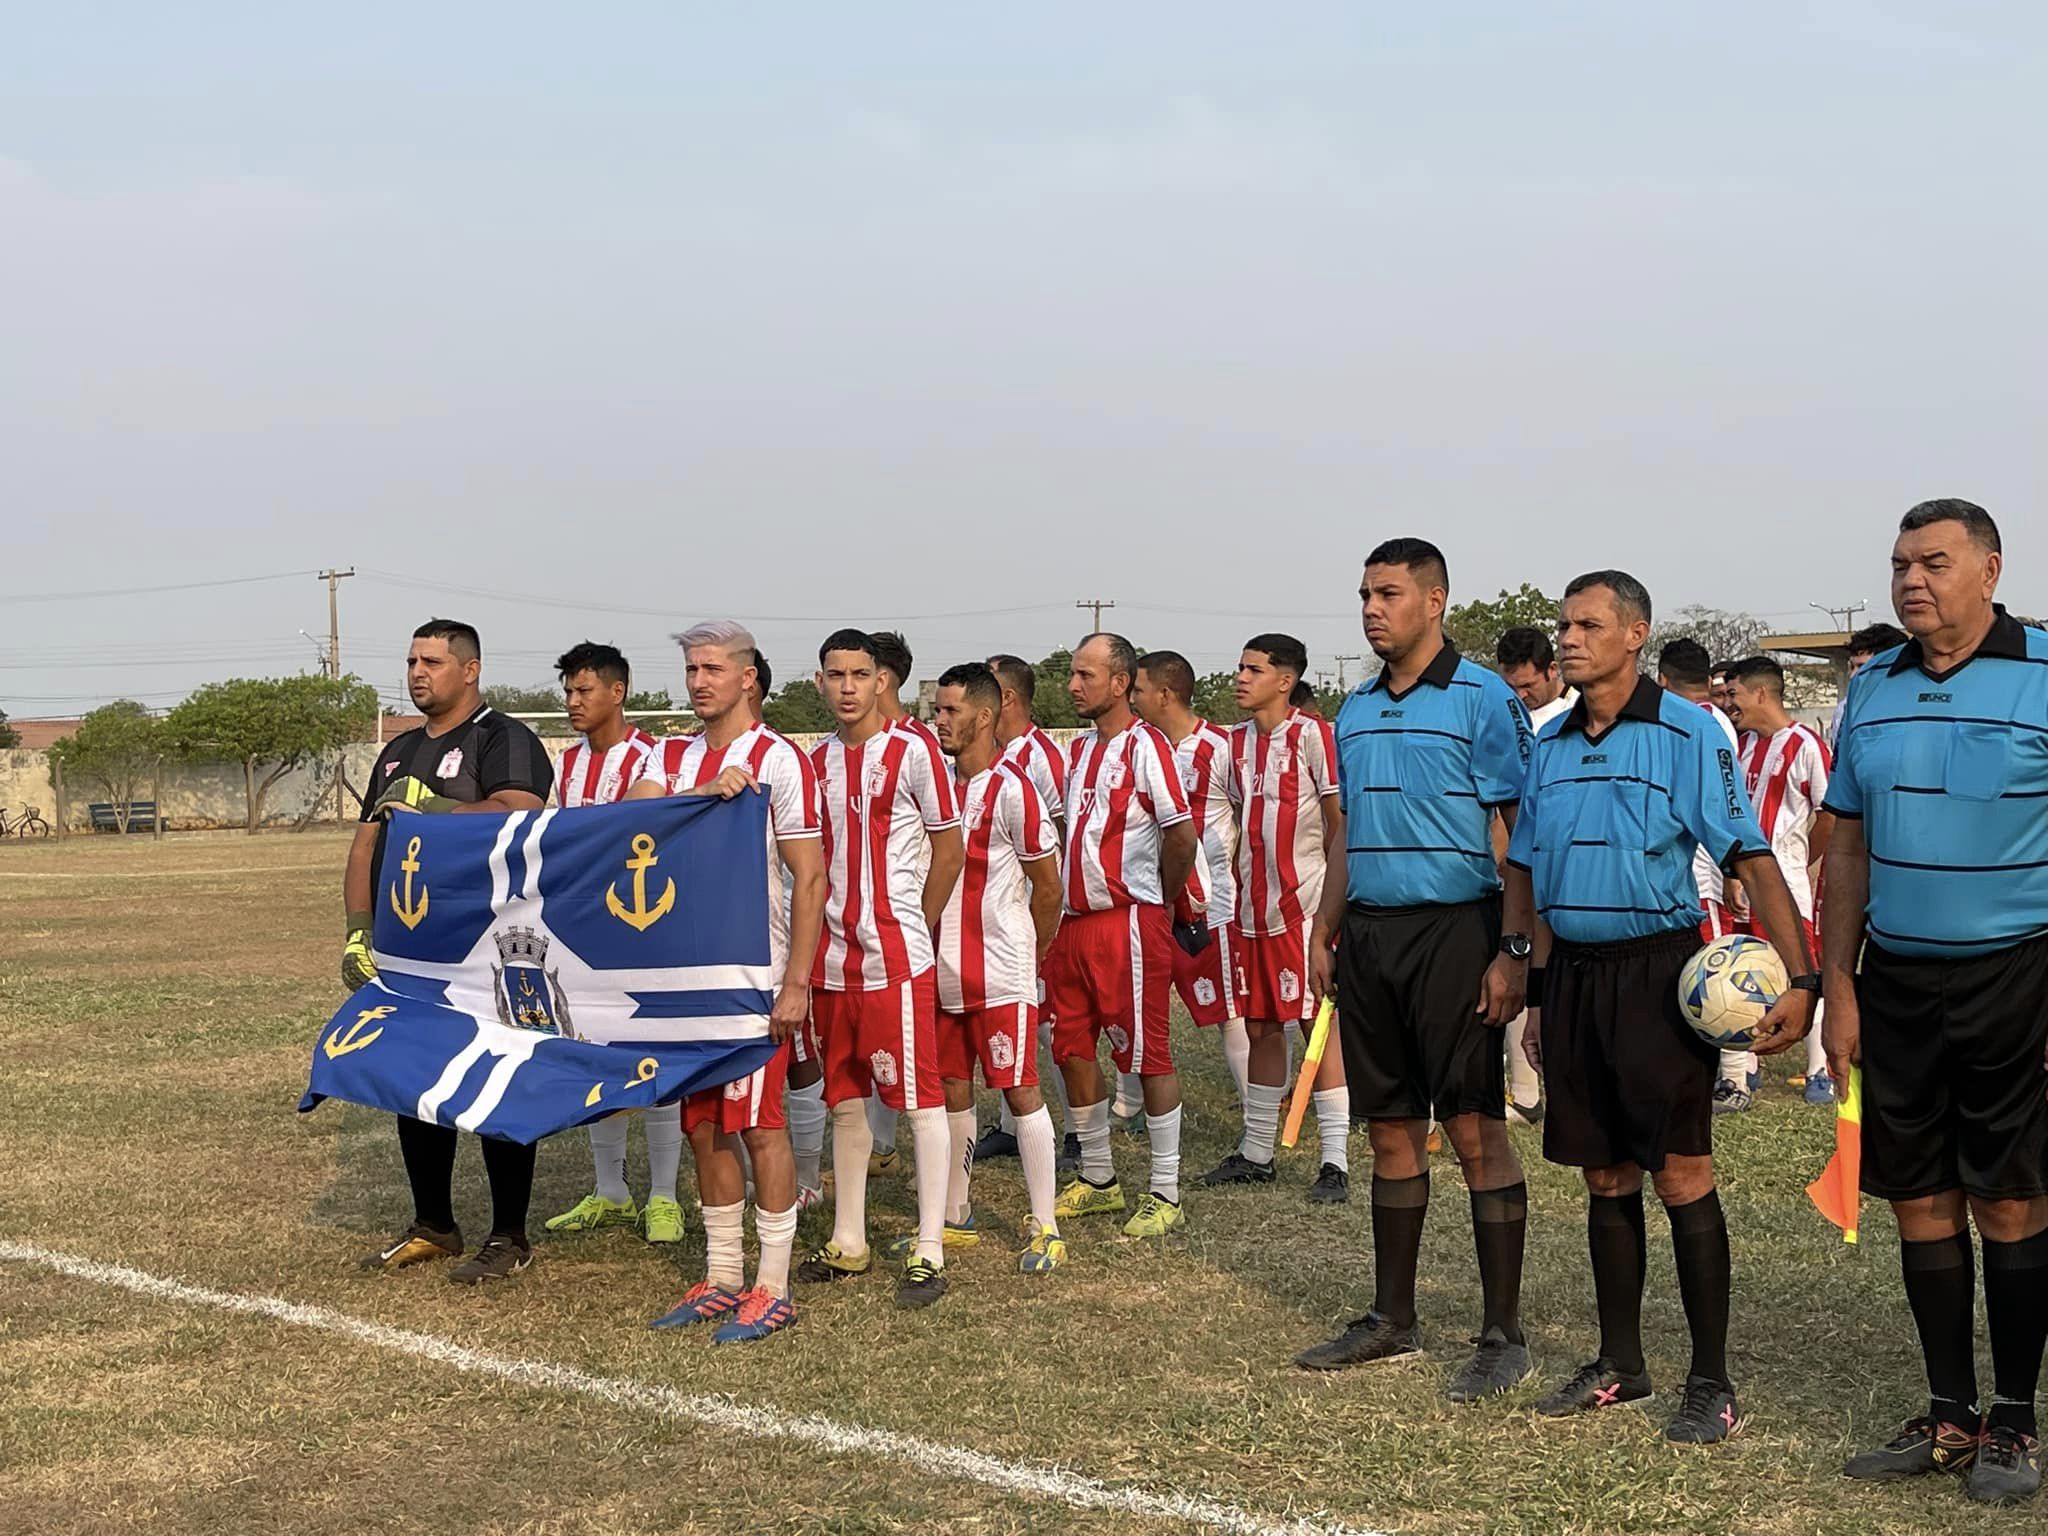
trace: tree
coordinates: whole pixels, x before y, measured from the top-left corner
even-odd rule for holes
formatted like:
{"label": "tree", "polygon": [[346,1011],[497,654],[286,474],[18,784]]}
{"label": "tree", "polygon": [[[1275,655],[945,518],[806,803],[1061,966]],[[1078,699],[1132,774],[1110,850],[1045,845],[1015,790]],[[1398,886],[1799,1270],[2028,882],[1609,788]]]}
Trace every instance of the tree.
{"label": "tree", "polygon": [[164,724],[166,739],[182,755],[199,760],[229,760],[242,764],[247,798],[247,831],[254,835],[260,823],[266,796],[281,778],[312,761],[366,736],[379,708],[375,689],[352,676],[338,680],[313,674],[271,679],[239,679],[203,686],[171,711]]}
{"label": "tree", "polygon": [[16,748],[20,745],[20,733],[8,722],[7,713],[0,709],[0,749]]}
{"label": "tree", "polygon": [[1556,628],[1560,604],[1537,588],[1525,582],[1513,592],[1501,590],[1493,601],[1473,600],[1447,609],[1442,628],[1460,655],[1488,668],[1494,668],[1497,642],[1506,629],[1529,625],[1549,632]]}
{"label": "tree", "polygon": [[1767,628],[1763,621],[1747,613],[1717,609],[1706,605],[1694,604],[1684,606],[1654,626],[1644,653],[1644,662],[1653,667],[1658,652],[1666,642],[1680,638],[1692,638],[1705,647],[1711,660],[1717,663],[1749,657],[1757,653],[1757,643]]}
{"label": "tree", "polygon": [[153,773],[164,751],[164,723],[151,716],[145,707],[135,701],[119,700],[94,710],[82,718],[76,731],[54,743],[50,751],[66,773],[92,780],[104,788],[121,832],[127,832],[131,805],[146,777]]}
{"label": "tree", "polygon": [[834,730],[836,718],[812,679],[796,679],[787,683],[762,705],[764,722],[771,728],[786,735],[803,734],[820,734]]}
{"label": "tree", "polygon": [[547,684],[524,685],[510,684],[491,684],[481,690],[486,704],[503,713],[563,713],[565,699],[559,686]]}
{"label": "tree", "polygon": [[1067,690],[1071,672],[1072,654],[1068,648],[1059,648],[1034,665],[1035,685],[1032,712],[1034,722],[1043,729],[1077,728],[1082,724]]}
{"label": "tree", "polygon": [[1191,707],[1197,716],[1215,724],[1226,727],[1242,720],[1244,715],[1235,702],[1235,671],[1220,671],[1196,678]]}

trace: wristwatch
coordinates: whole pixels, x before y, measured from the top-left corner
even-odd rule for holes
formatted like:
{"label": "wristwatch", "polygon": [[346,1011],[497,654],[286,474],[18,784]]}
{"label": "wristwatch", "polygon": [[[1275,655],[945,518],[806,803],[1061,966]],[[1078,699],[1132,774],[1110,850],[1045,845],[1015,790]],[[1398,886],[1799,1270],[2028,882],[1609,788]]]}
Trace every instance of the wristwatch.
{"label": "wristwatch", "polygon": [[1532,954],[1532,941],[1529,935],[1521,933],[1508,933],[1502,935],[1499,946],[1500,952],[1518,960],[1527,960]]}
{"label": "wristwatch", "polygon": [[1798,990],[1807,992],[1818,996],[1823,990],[1821,973],[1814,972],[1791,977],[1788,983],[1788,990]]}

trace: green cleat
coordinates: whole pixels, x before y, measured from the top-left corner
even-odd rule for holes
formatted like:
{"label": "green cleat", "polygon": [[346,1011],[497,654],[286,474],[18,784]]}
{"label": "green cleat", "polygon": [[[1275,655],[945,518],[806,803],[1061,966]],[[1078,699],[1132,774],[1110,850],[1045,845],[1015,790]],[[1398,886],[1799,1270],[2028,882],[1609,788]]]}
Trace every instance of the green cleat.
{"label": "green cleat", "polygon": [[1098,1186],[1083,1178],[1077,1178],[1059,1193],[1055,1206],[1055,1219],[1059,1221],[1072,1220],[1087,1216],[1119,1213],[1125,1209],[1125,1201],[1119,1184],[1113,1181],[1105,1186]]}
{"label": "green cleat", "polygon": [[1159,1237],[1185,1224],[1185,1217],[1181,1206],[1149,1191],[1140,1202],[1136,1211],[1122,1229],[1125,1236],[1133,1238]]}
{"label": "green cleat", "polygon": [[641,1226],[645,1241],[651,1244],[673,1244],[682,1242],[685,1234],[685,1221],[683,1209],[678,1201],[665,1197],[651,1197],[641,1213]]}
{"label": "green cleat", "polygon": [[1064,1263],[1067,1257],[1067,1244],[1057,1231],[1040,1231],[1034,1235],[1027,1249],[1020,1255],[1018,1265],[1020,1272],[1028,1274],[1045,1274]]}
{"label": "green cleat", "polygon": [[569,1210],[546,1220],[545,1227],[548,1231],[566,1233],[587,1232],[611,1226],[635,1226],[639,1220],[640,1210],[630,1198],[623,1202],[615,1202],[593,1193],[585,1197]]}
{"label": "green cleat", "polygon": [[[959,1223],[948,1221],[943,1225],[943,1247],[947,1250],[963,1249],[979,1244],[980,1235],[971,1209],[964,1221]],[[914,1253],[917,1242],[916,1233],[909,1233],[891,1240],[884,1251],[889,1258],[907,1261]]]}

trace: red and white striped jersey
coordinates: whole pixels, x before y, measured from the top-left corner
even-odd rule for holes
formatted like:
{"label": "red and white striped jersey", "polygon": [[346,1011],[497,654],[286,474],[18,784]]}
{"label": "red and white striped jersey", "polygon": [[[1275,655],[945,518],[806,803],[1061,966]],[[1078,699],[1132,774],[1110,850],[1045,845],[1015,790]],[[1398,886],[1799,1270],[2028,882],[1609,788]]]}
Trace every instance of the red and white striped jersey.
{"label": "red and white striped jersey", "polygon": [[1295,933],[1314,915],[1321,897],[1325,866],[1325,804],[1337,795],[1333,731],[1327,721],[1293,709],[1271,732],[1261,732],[1250,719],[1232,727],[1228,790],[1239,807],[1241,831],[1237,854],[1237,926],[1247,936],[1270,936]]}
{"label": "red and white striped jersey", "polygon": [[1240,835],[1229,786],[1231,749],[1230,732],[1208,721],[1197,719],[1193,731],[1175,746],[1175,759],[1191,810],[1200,827],[1201,848],[1186,889],[1193,911],[1205,914],[1212,929],[1225,926],[1235,919],[1238,886],[1235,869]]}
{"label": "red and white striped jersey", "polygon": [[823,936],[814,973],[815,984],[834,991],[879,990],[923,973],[934,964],[932,940],[923,916],[922,895],[930,857],[930,834],[959,824],[948,772],[936,752],[928,752],[919,736],[907,730],[883,729],[856,746],[831,735],[810,754],[820,787],[828,884]]}
{"label": "red and white striped jersey", "polygon": [[1021,866],[1057,854],[1057,836],[1036,792],[1021,767],[1001,761],[958,788],[966,860],[940,923],[937,945],[939,1007],[950,1013],[1038,1001],[1037,938],[1030,908],[1030,886]]}
{"label": "red and white striped jersey", "polygon": [[569,808],[618,802],[642,776],[659,745],[655,737],[631,725],[623,739],[601,754],[593,751],[586,739],[580,739],[565,750],[558,762],[555,781],[555,800],[560,807]]}
{"label": "red and white striped jersey", "polygon": [[822,831],[817,780],[809,757],[773,729],[757,723],[723,748],[712,748],[701,733],[663,739],[650,772],[658,774],[669,794],[706,786],[729,766],[745,766],[768,797],[768,869],[772,968],[779,987],[788,963],[792,886],[776,845],[780,840],[819,839]]}
{"label": "red and white striped jersey", "polygon": [[1813,915],[1811,884],[1808,874],[1810,832],[1825,799],[1832,767],[1831,755],[1817,731],[1796,721],[1767,738],[1756,732],[1745,733],[1742,744],[1745,781],[1757,819],[1771,846],[1801,914],[1811,921]]}
{"label": "red and white striped jersey", "polygon": [[[890,722],[889,728],[906,734],[919,744],[931,763],[932,770],[945,792],[954,802],[957,812],[957,795],[950,761],[946,756],[933,728],[913,716],[907,715]],[[922,845],[918,867],[920,879],[929,871],[929,845],[928,841]]]}
{"label": "red and white striped jersey", "polygon": [[1064,821],[1067,760],[1058,744],[1041,728],[1034,724],[1026,732],[1011,740],[1003,749],[999,761],[1013,764],[1023,769],[1036,791],[1046,815]]}
{"label": "red and white striped jersey", "polygon": [[1065,909],[1070,912],[1104,911],[1139,905],[1165,905],[1160,879],[1161,831],[1191,817],[1170,744],[1161,731],[1136,719],[1124,731],[1106,740],[1097,730],[1078,736],[1071,746],[1067,779],[1068,825],[1065,870]]}
{"label": "red and white striped jersey", "polygon": [[[1695,882],[1704,908],[1723,902],[1725,897],[1724,877],[1714,855],[1703,846],[1696,849],[1694,860]],[[1715,720],[1731,745],[1740,753],[1741,743],[1733,723],[1721,709],[1710,701],[1699,701],[1699,706]]]}

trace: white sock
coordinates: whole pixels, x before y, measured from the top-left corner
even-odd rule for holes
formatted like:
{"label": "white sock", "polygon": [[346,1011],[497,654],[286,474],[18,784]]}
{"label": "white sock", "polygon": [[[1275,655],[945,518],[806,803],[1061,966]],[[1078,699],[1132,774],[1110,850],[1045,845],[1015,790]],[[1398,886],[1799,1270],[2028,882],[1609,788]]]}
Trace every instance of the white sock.
{"label": "white sock", "polygon": [[707,1236],[707,1277],[712,1283],[736,1294],[744,1288],[744,1254],[743,1249],[744,1201],[718,1207],[700,1206]]}
{"label": "white sock", "polygon": [[1063,1075],[1058,1064],[1054,1059],[1053,1025],[1050,1021],[1041,1021],[1038,1028],[1038,1039],[1042,1052],[1041,1086],[1049,1104],[1058,1104],[1060,1124],[1071,1134],[1074,1128]]}
{"label": "white sock", "polygon": [[944,1267],[943,1233],[946,1202],[952,1168],[949,1156],[950,1133],[945,1112],[937,1107],[905,1111],[901,1117],[909,1129],[915,1162],[915,1184],[918,1218],[918,1235],[914,1256]]}
{"label": "white sock", "polygon": [[1283,1021],[1283,1031],[1287,1053],[1287,1079],[1292,1082],[1297,1070],[1298,1053],[1302,1046],[1303,1030],[1298,1020]]}
{"label": "white sock", "polygon": [[679,1105],[663,1105],[647,1111],[642,1115],[646,1140],[650,1173],[649,1198],[664,1197],[672,1200],[677,1197],[678,1179],[684,1136]]}
{"label": "white sock", "polygon": [[1756,1057],[1747,1051],[1724,1051],[1720,1053],[1720,1078],[1747,1091],[1749,1074],[1756,1070]]}
{"label": "white sock", "polygon": [[1827,1063],[1822,1041],[1822,1026],[1825,1003],[1816,1007],[1812,1027],[1805,1041],[1806,1057],[1806,1071],[1809,1078],[1826,1073]]}
{"label": "white sock", "polygon": [[1109,1142],[1109,1105],[1106,1100],[1085,1106],[1070,1106],[1069,1123],[1080,1142],[1082,1176],[1094,1185],[1105,1186],[1117,1180]]}
{"label": "white sock", "polygon": [[874,1149],[883,1152],[893,1151],[896,1146],[898,1113],[881,1101],[878,1096],[871,1095],[864,1103]]}
{"label": "white sock", "polygon": [[1240,1107],[1243,1107],[1248,1074],[1250,1047],[1245,1020],[1235,1017],[1225,1018],[1220,1028],[1223,1055],[1236,1090]]}
{"label": "white sock", "polygon": [[1146,1114],[1147,1133],[1150,1150],[1150,1192],[1178,1205],[1180,1198],[1179,1174],[1182,1112],[1178,1105],[1163,1115]]}
{"label": "white sock", "polygon": [[1015,1136],[1018,1130],[1018,1123],[1006,1099],[1000,1102],[999,1121],[999,1128],[1005,1133]]}
{"label": "white sock", "polygon": [[772,1213],[755,1208],[755,1227],[760,1250],[757,1269],[756,1286],[784,1299],[790,1294],[789,1275],[798,1210],[793,1204],[787,1211]]}
{"label": "white sock", "polygon": [[1054,1208],[1056,1197],[1056,1136],[1048,1110],[1042,1106],[1017,1122],[1017,1136],[1032,1218],[1046,1232],[1057,1232]]}
{"label": "white sock", "polygon": [[965,1222],[971,1212],[970,1183],[976,1133],[976,1112],[971,1108],[964,1111],[948,1111],[945,1118],[949,1139],[948,1177],[944,1218],[955,1223]]}
{"label": "white sock", "polygon": [[617,1203],[623,1203],[631,1198],[626,1172],[626,1156],[628,1121],[624,1114],[615,1114],[590,1124],[588,1130],[595,1175],[595,1191],[599,1197]]}
{"label": "white sock", "polygon": [[1126,1118],[1142,1113],[1144,1106],[1142,1079],[1136,1074],[1118,1071],[1112,1113],[1119,1118]]}
{"label": "white sock", "polygon": [[1320,1163],[1331,1165],[1348,1173],[1348,1138],[1350,1126],[1350,1104],[1347,1085],[1318,1090],[1313,1093],[1313,1105],[1318,1121]]}
{"label": "white sock", "polygon": [[825,1130],[828,1114],[823,1099],[823,1080],[806,1086],[789,1088],[787,1096],[787,1116],[799,1187],[815,1191],[822,1187],[821,1168]]}
{"label": "white sock", "polygon": [[1528,1018],[1524,1013],[1504,1030],[1509,1094],[1512,1101],[1525,1107],[1534,1106],[1540,1102],[1542,1094],[1540,1077],[1522,1047],[1523,1031]]}
{"label": "white sock", "polygon": [[829,1108],[835,1178],[833,1241],[846,1256],[857,1257],[867,1251],[868,1243],[865,1219],[865,1191],[869,1155],[874,1148],[864,1101],[851,1098]]}
{"label": "white sock", "polygon": [[1253,1162],[1268,1164],[1273,1162],[1283,1103],[1287,1094],[1286,1087],[1253,1082],[1246,1085],[1244,1129],[1240,1150],[1242,1156]]}

